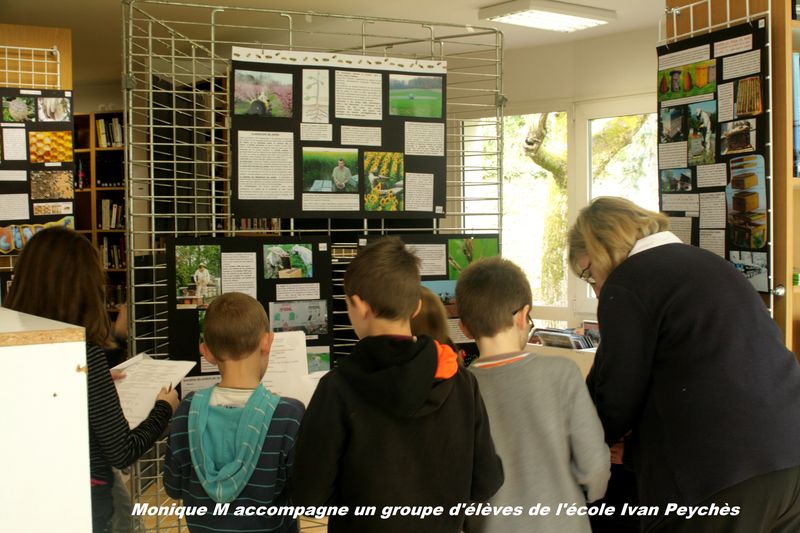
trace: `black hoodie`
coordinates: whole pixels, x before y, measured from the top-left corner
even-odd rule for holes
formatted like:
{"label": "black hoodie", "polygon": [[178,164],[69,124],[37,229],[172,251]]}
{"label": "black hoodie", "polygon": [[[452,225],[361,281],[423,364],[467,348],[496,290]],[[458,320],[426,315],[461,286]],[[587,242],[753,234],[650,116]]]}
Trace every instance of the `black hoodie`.
{"label": "black hoodie", "polygon": [[[455,363],[455,352],[428,337],[412,338],[379,336],[362,339],[350,355],[321,380],[308,406],[297,437],[292,484],[293,504],[307,506],[330,505],[350,507],[348,516],[330,516],[328,523],[328,532],[459,532],[464,516],[449,516],[450,508],[456,504],[487,500],[503,483],[502,466],[491,438],[487,414],[474,377]],[[442,516],[380,518],[384,508],[393,506],[442,506]],[[375,517],[354,516],[355,506],[376,506]]]}

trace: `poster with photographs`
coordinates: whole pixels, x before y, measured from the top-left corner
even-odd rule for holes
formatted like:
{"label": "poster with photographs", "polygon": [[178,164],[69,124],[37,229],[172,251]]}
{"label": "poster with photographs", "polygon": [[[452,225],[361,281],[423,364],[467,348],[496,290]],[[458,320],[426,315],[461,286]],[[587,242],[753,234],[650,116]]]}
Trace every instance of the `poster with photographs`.
{"label": "poster with photographs", "polygon": [[660,209],[669,216],[672,229],[684,242],[702,247],[728,260],[747,277],[759,292],[770,291],[769,244],[770,240],[769,213],[770,205],[769,104],[766,81],[769,77],[768,33],[766,19],[758,19],[751,22],[659,47],[657,76],[659,135],[658,140]]}
{"label": "poster with photographs", "polygon": [[72,100],[70,91],[40,90],[13,88],[0,88],[0,103],[2,110],[0,117],[0,255],[19,253],[31,237],[40,230],[50,226],[74,227],[74,192],[73,185],[74,161]]}
{"label": "poster with photographs", "polygon": [[[460,234],[447,235],[443,234],[435,235],[410,234],[400,236],[407,248],[419,258],[420,266],[421,284],[429,293],[423,297],[423,306],[426,298],[434,298],[440,301],[447,317],[447,328],[450,339],[469,356],[477,355],[477,348],[473,340],[465,336],[458,326],[458,314],[455,289],[459,275],[468,265],[481,259],[500,255],[499,238],[497,234],[464,235]],[[380,237],[372,237],[368,239],[360,239],[359,246],[364,246]]]}
{"label": "poster with photographs", "polygon": [[260,303],[270,320],[270,330],[274,332],[302,331],[309,353],[308,362],[319,370],[326,366],[329,370],[332,343],[332,285],[330,244],[326,237],[311,236],[295,237],[180,238],[170,239],[167,244],[167,277],[169,302],[169,353],[171,358],[198,362],[191,375],[216,373],[216,367],[202,361],[199,350],[209,306],[222,295],[229,292],[239,292],[250,295]]}
{"label": "poster with photographs", "polygon": [[446,62],[311,52],[279,51],[233,47],[232,54],[231,86],[232,208],[235,218],[258,217],[267,212],[276,217],[309,218],[406,218],[427,219],[445,216],[446,180]]}

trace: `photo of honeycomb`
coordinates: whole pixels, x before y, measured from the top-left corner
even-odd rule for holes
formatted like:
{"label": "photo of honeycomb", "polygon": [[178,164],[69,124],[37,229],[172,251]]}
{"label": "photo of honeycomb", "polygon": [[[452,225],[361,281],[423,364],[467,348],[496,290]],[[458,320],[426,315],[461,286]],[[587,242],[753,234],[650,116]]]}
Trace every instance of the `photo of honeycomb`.
{"label": "photo of honeycomb", "polygon": [[73,144],[71,131],[36,131],[34,132],[28,132],[30,163],[73,162]]}
{"label": "photo of honeycomb", "polygon": [[72,171],[32,171],[30,175],[31,197],[32,200],[56,199],[70,199],[74,198],[73,180],[73,175]]}

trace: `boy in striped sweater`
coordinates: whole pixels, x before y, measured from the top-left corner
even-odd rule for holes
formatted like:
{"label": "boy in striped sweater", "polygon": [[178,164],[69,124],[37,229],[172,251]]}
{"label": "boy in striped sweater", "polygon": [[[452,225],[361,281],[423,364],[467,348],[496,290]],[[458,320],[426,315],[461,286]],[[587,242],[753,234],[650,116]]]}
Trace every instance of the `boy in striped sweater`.
{"label": "boy in striped sweater", "polygon": [[204,327],[205,342],[199,347],[202,355],[220,370],[221,380],[218,385],[187,395],[176,412],[166,453],[163,480],[167,495],[181,499],[187,508],[207,508],[204,515],[187,513],[186,520],[190,531],[235,531],[298,532],[297,521],[290,516],[264,512],[261,516],[244,516],[236,514],[237,509],[257,507],[277,507],[289,504],[286,487],[291,464],[290,453],[304,410],[302,403],[292,398],[282,398],[271,393],[260,383],[268,366],[269,352],[274,336],[269,330],[269,320],[261,304],[251,297],[241,293],[226,293],[216,298],[207,308]]}

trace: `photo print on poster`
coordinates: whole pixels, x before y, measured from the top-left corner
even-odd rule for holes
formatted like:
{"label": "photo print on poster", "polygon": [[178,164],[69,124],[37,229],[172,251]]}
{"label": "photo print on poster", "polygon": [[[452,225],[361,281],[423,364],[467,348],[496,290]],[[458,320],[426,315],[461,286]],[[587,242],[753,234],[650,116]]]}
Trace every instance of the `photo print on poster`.
{"label": "photo print on poster", "polygon": [[678,107],[670,107],[662,108],[661,113],[661,118],[660,123],[661,127],[660,142],[665,143],[678,142],[687,140],[686,125],[686,106],[680,106]]}
{"label": "photo print on poster", "polygon": [[220,294],[221,278],[221,253],[219,245],[175,245],[176,292],[178,309],[187,309],[206,308],[213,299]]}
{"label": "photo print on poster", "polygon": [[470,264],[480,259],[499,255],[499,247],[497,238],[464,238],[462,239],[449,239],[447,252],[448,274],[449,279],[453,280],[458,278],[461,272]]}
{"label": "photo print on poster", "polygon": [[692,173],[690,168],[674,168],[676,169],[661,170],[660,175],[660,192],[690,192],[692,189]]}
{"label": "photo print on poster", "polygon": [[717,87],[716,78],[716,60],[712,59],[659,71],[658,76],[658,101],[690,97],[706,94],[711,94],[715,92]]}
{"label": "photo print on poster", "polygon": [[313,246],[309,244],[269,244],[263,246],[264,264],[264,279],[313,278]]}
{"label": "photo print on poster", "polygon": [[358,150],[332,147],[303,147],[303,192],[358,193]]}
{"label": "photo print on poster", "polygon": [[32,131],[28,133],[29,159],[31,163],[68,162],[73,162],[73,143],[71,131]]}
{"label": "photo print on poster", "polygon": [[763,252],[735,251],[731,251],[729,260],[733,265],[738,270],[747,278],[758,292],[768,292],[768,267],[767,254]]}
{"label": "photo print on poster", "polygon": [[459,317],[456,302],[456,280],[426,280],[421,282],[422,285],[432,291],[440,300],[444,306],[448,318],[454,318]]}
{"label": "photo print on poster", "polygon": [[390,74],[389,79],[389,115],[398,116],[433,118],[442,118],[442,78],[437,76],[420,76],[396,74]]}
{"label": "photo print on poster", "polygon": [[761,76],[753,76],[736,81],[736,102],[735,109],[737,118],[744,117],[756,116],[761,114],[763,109],[761,90]]}
{"label": "photo print on poster", "polygon": [[327,300],[307,300],[299,301],[269,302],[270,325],[273,332],[298,331],[303,331],[307,337],[328,334],[327,323],[328,318],[327,309]]}
{"label": "photo print on poster", "polygon": [[330,346],[307,346],[306,350],[307,352],[307,357],[308,373],[310,374],[318,372],[325,372],[330,370]]}
{"label": "photo print on poster", "polygon": [[32,171],[30,175],[31,199],[34,200],[57,199],[70,199],[74,198],[73,180],[73,175],[72,171],[55,170],[57,171]]}
{"label": "photo print on poster", "polygon": [[366,175],[364,186],[365,193],[364,202],[364,209],[371,212],[380,211],[403,211],[405,198],[404,189],[404,157],[402,152],[377,152],[365,151],[364,156],[364,171]]}
{"label": "photo print on poster", "polygon": [[715,100],[708,101],[691,104],[688,107],[688,165],[696,165],[711,164],[715,162],[715,156],[717,125],[717,104]]}
{"label": "photo print on poster", "polygon": [[71,108],[69,99],[62,97],[39,97],[37,102],[38,120],[42,122],[62,122],[71,120]]}
{"label": "photo print on poster", "polygon": [[261,117],[276,117],[291,118],[293,114],[293,75],[289,73],[268,72],[248,70],[234,70],[234,114]]}
{"label": "photo print on poster", "polygon": [[15,97],[2,97],[2,122],[32,122],[36,120],[35,107],[36,98],[21,96]]}
{"label": "photo print on poster", "polygon": [[329,87],[329,72],[326,70],[312,69],[303,69],[302,74],[303,83],[302,120],[305,123],[327,123],[329,120],[329,106],[330,102]]}
{"label": "photo print on poster", "polygon": [[729,242],[731,246],[751,250],[757,250],[765,247],[768,240],[767,223],[765,170],[764,157],[757,154],[738,157],[730,160],[730,171],[731,179],[726,189],[726,199],[728,215],[728,228]]}
{"label": "photo print on poster", "polygon": [[727,155],[752,152],[756,150],[756,119],[744,119],[721,124],[721,155]]}

